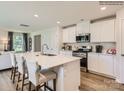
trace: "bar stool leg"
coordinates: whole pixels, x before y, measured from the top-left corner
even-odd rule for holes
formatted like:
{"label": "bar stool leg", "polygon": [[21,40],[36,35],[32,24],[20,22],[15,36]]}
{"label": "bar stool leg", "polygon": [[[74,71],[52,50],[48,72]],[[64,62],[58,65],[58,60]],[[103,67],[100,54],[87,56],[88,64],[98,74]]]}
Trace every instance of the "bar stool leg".
{"label": "bar stool leg", "polygon": [[12,81],[13,72],[13,68],[12,66],[11,73],[11,79]]}
{"label": "bar stool leg", "polygon": [[16,90],[18,90],[18,84],[20,80],[20,73],[18,71],[18,79],[17,83]]}
{"label": "bar stool leg", "polygon": [[35,90],[38,91],[39,90],[39,86],[36,86]]}
{"label": "bar stool leg", "polygon": [[23,92],[24,82],[25,78],[25,74],[23,74],[22,79],[22,85],[21,89]]}
{"label": "bar stool leg", "polygon": [[14,66],[13,71],[13,82],[14,84],[15,80],[16,68]]}
{"label": "bar stool leg", "polygon": [[29,80],[29,91],[31,91],[31,82]]}
{"label": "bar stool leg", "polygon": [[44,83],[44,89],[46,92],[46,83]]}
{"label": "bar stool leg", "polygon": [[53,82],[53,88],[55,92],[56,90],[56,79],[54,79]]}

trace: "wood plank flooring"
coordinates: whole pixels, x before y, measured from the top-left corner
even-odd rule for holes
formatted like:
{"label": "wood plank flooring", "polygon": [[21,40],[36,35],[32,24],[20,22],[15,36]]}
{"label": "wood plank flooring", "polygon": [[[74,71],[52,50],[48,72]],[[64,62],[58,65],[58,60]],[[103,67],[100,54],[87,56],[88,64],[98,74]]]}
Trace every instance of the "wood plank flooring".
{"label": "wood plank flooring", "polygon": [[89,73],[81,72],[81,89],[79,90],[92,91],[124,91],[124,85],[120,84],[114,81],[116,80],[109,78],[107,78],[102,76]]}
{"label": "wood plank flooring", "polygon": [[[115,81],[115,80],[101,76],[89,73],[81,72],[81,83],[80,90],[83,91],[124,91],[124,85],[120,84],[116,82]],[[12,81],[10,79],[10,70],[6,70],[8,71],[0,71],[0,91],[15,91],[15,89],[16,85],[12,83]],[[23,90],[28,90],[28,86],[25,86],[27,87]]]}

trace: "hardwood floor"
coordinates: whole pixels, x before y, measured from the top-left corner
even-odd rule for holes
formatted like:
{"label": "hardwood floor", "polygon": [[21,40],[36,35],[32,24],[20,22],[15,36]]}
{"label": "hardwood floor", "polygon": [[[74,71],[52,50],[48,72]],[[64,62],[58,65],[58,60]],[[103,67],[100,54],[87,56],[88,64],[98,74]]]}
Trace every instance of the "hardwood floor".
{"label": "hardwood floor", "polygon": [[[81,85],[80,90],[83,91],[111,91],[109,90],[113,91],[117,91],[115,90],[120,91],[124,91],[124,85],[120,84],[119,85],[116,81],[115,83],[115,80],[101,76],[89,73],[81,72]],[[1,86],[0,87],[0,91],[15,91],[15,89],[16,85],[12,83],[12,81],[10,79],[10,70],[6,70],[8,71],[0,71],[0,82]],[[27,85],[24,89],[24,90],[28,90],[28,86]]]}
{"label": "hardwood floor", "polygon": [[114,81],[116,80],[109,78],[107,78],[102,76],[89,73],[81,72],[81,89],[79,90],[92,91],[124,91],[124,85],[120,84]]}

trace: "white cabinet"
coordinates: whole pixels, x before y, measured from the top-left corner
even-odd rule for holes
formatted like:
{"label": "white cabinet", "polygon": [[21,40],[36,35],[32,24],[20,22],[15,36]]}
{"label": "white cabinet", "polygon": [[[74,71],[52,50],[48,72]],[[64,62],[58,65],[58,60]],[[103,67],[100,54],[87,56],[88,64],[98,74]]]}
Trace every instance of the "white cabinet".
{"label": "white cabinet", "polygon": [[91,37],[91,42],[100,42],[100,39],[101,35],[100,37],[101,33],[100,35],[101,30],[100,26],[102,25],[99,23],[93,23],[93,25],[92,23],[90,27],[91,31],[90,29]]}
{"label": "white cabinet", "polygon": [[121,54],[124,54],[124,8],[120,9],[122,10],[117,11],[116,16],[116,30],[117,36],[116,34],[117,39],[116,37],[117,42],[116,47],[117,45],[117,57],[116,72],[116,81],[120,82],[118,83],[123,83],[124,85],[124,56],[121,56]]}
{"label": "white cabinet", "polygon": [[71,27],[63,29],[63,43],[75,43],[76,41],[76,26],[72,27]]}
{"label": "white cabinet", "polygon": [[68,28],[70,30],[68,30],[69,42],[71,43],[75,43],[76,41],[76,26]]}
{"label": "white cabinet", "polygon": [[115,21],[113,18],[112,20],[100,21],[101,22],[92,23],[90,27],[92,28],[90,28],[91,36],[91,42],[115,42]]}
{"label": "white cabinet", "polygon": [[88,53],[88,70],[89,70],[97,72],[99,70],[98,67],[98,54],[94,53]]}
{"label": "white cabinet", "polygon": [[78,23],[76,28],[77,30],[76,29],[76,34],[77,36],[84,33],[89,33],[90,25],[90,21],[83,21],[80,23]]}
{"label": "white cabinet", "polygon": [[122,19],[121,22],[121,54],[124,54],[124,19]]}
{"label": "white cabinet", "polygon": [[100,73],[105,74],[110,76],[114,76],[114,56],[112,55],[103,54],[95,53],[89,53],[88,56],[88,70],[94,71]]}
{"label": "white cabinet", "polygon": [[115,42],[115,20],[110,20],[108,21],[109,20],[101,22],[101,27],[102,25],[101,30],[102,28],[101,33],[101,42]]}
{"label": "white cabinet", "polygon": [[107,75],[114,76],[114,59],[112,55],[99,55],[99,65],[98,63],[99,67],[99,72]]}
{"label": "white cabinet", "polygon": [[68,31],[69,33],[68,29],[63,29],[63,43],[68,43],[69,41],[69,36]]}

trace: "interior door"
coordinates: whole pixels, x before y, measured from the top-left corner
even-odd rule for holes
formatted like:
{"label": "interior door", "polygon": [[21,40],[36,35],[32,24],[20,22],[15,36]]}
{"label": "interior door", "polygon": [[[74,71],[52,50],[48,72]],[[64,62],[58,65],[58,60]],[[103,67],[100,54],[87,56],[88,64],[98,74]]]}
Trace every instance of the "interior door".
{"label": "interior door", "polygon": [[41,35],[35,35],[34,38],[34,51],[36,52],[41,51]]}

